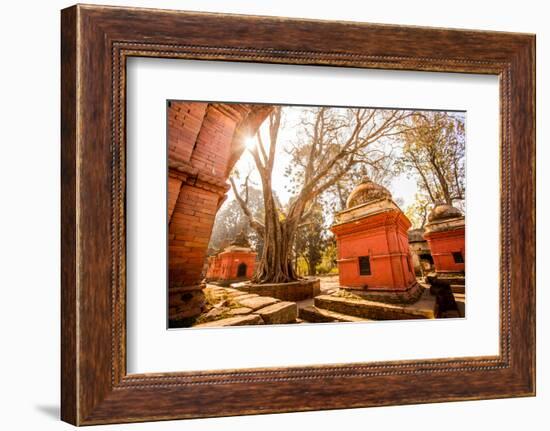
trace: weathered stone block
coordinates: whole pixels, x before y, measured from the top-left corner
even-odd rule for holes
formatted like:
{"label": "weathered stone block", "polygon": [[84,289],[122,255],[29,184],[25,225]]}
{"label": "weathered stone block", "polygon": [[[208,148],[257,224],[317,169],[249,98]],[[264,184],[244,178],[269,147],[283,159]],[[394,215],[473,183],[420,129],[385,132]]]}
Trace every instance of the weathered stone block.
{"label": "weathered stone block", "polygon": [[238,291],[234,292],[230,292],[226,297],[234,299],[232,298],[242,297],[244,295],[249,295],[246,292]]}
{"label": "weathered stone block", "polygon": [[279,302],[260,309],[255,312],[262,317],[265,324],[282,324],[295,322],[298,314],[297,304],[293,302]]}
{"label": "weathered stone block", "polygon": [[465,294],[458,293],[454,293],[454,296],[458,311],[459,315],[459,317],[465,317]]}
{"label": "weathered stone block", "polygon": [[301,319],[306,322],[317,323],[347,322],[362,322],[370,320],[368,319],[338,313],[313,306],[309,306],[304,308],[300,308],[298,316]]}
{"label": "weathered stone block", "polygon": [[343,297],[327,295],[317,296],[314,301],[316,307],[347,315],[376,320],[427,319],[436,317],[436,299],[426,291],[423,296],[417,303],[408,305],[401,305]]}
{"label": "weathered stone block", "polygon": [[169,312],[170,319],[176,320],[190,318],[197,316],[204,311],[205,303],[205,296],[203,290],[204,285],[196,285],[194,286],[178,287],[169,289],[169,303],[170,307]]}
{"label": "weathered stone block", "polygon": [[250,298],[258,297],[260,295],[254,294],[247,294],[246,292],[242,292],[241,291],[242,295],[238,295],[232,299],[234,300],[234,301],[247,299]]}
{"label": "weathered stone block", "polygon": [[221,316],[229,311],[229,308],[225,307],[216,307],[218,308],[213,308],[204,315],[205,316],[200,318],[204,318],[205,321],[212,321]]}
{"label": "weathered stone block", "polygon": [[257,296],[243,299],[239,297],[235,300],[240,306],[251,308],[252,310],[256,310],[273,304],[279,302],[276,298]]}
{"label": "weathered stone block", "polygon": [[231,317],[224,319],[214,321],[201,324],[194,326],[196,328],[219,327],[235,326],[252,325],[256,325],[263,324],[263,320],[259,315],[255,314],[250,314],[248,315]]}
{"label": "weathered stone block", "polygon": [[234,308],[227,312],[228,315],[232,315],[236,316],[237,315],[241,315],[250,314],[252,311],[252,309],[247,307],[241,307],[237,308]]}
{"label": "weathered stone block", "polygon": [[290,283],[278,283],[256,284],[248,282],[235,283],[231,284],[231,287],[249,293],[255,293],[261,296],[273,297],[285,301],[298,301],[315,297],[320,293],[320,280],[317,278],[308,278]]}

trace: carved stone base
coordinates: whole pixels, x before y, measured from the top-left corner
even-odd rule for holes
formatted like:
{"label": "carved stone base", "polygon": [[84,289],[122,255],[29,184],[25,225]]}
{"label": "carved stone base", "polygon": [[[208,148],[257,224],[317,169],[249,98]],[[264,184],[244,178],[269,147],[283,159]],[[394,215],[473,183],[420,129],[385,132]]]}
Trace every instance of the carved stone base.
{"label": "carved stone base", "polygon": [[439,281],[448,283],[450,285],[465,286],[465,274],[461,272],[435,272],[435,276]]}
{"label": "carved stone base", "polygon": [[223,287],[228,287],[232,285],[232,284],[239,283],[247,282],[250,281],[246,278],[245,277],[241,278],[238,278],[226,280],[214,279],[206,279],[205,281],[209,284],[210,284]]}
{"label": "carved stone base", "polygon": [[431,290],[437,289],[437,286],[442,286],[449,287],[453,293],[465,293],[465,277],[463,273],[431,273],[425,277],[426,282],[432,286]]}
{"label": "carved stone base", "polygon": [[425,289],[415,281],[410,287],[405,290],[379,290],[359,289],[351,287],[340,286],[341,290],[352,294],[367,300],[382,302],[393,304],[411,304],[418,301]]}
{"label": "carved stone base", "polygon": [[320,294],[320,280],[317,278],[307,278],[299,281],[289,283],[267,284],[254,284],[249,281],[245,282],[231,284],[231,288],[237,289],[244,292],[256,294],[262,296],[266,296],[276,298],[285,301],[300,301],[306,299],[313,298]]}
{"label": "carved stone base", "polygon": [[[317,310],[327,315],[327,311],[332,313],[328,316],[334,319],[331,321],[354,321],[353,317],[365,320],[391,320],[414,319],[434,319],[437,315],[437,307],[436,298],[430,294],[428,290],[422,288],[421,296],[418,300],[411,304],[397,303],[391,303],[374,300],[367,300],[355,295],[340,296],[337,294],[317,296],[314,301],[314,306]],[[308,318],[307,314],[302,312],[301,316]],[[334,313],[336,313],[337,318],[334,318]]]}
{"label": "carved stone base", "polygon": [[206,286],[205,284],[172,288],[169,289],[169,320],[174,321],[194,318],[201,314],[204,310],[205,304],[205,296],[203,290]]}

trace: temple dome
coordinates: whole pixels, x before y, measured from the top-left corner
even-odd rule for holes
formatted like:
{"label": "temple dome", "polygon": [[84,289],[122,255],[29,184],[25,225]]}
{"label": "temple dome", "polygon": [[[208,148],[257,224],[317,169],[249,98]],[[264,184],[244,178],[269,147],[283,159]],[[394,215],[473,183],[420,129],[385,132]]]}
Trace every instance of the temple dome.
{"label": "temple dome", "polygon": [[455,218],[459,218],[463,216],[460,210],[448,204],[440,204],[435,206],[428,216],[428,222],[435,222]]}
{"label": "temple dome", "polygon": [[354,188],[347,199],[346,205],[347,209],[373,201],[381,199],[392,199],[391,193],[386,188],[367,179],[366,179]]}
{"label": "temple dome", "polygon": [[245,248],[250,247],[250,244],[244,230],[241,230],[239,233],[230,244],[232,246],[243,247]]}

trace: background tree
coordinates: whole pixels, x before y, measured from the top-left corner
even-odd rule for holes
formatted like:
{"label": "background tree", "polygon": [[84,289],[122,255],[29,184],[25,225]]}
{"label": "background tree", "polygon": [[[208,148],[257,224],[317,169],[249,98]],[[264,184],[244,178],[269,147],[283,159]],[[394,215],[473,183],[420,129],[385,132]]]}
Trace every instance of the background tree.
{"label": "background tree", "polygon": [[417,193],[415,196],[415,202],[406,209],[405,214],[408,217],[412,224],[412,228],[424,228],[430,208],[433,203],[429,200],[426,194],[422,193]]}
{"label": "background tree", "polygon": [[[216,250],[226,245],[230,242],[242,231],[246,233],[250,241],[255,247],[257,252],[261,253],[261,240],[254,231],[250,231],[248,220],[241,209],[239,204],[235,199],[225,203],[219,212],[217,213],[209,244],[209,250]],[[255,217],[259,218],[263,217],[263,197],[261,191],[254,187],[250,187],[248,191],[248,203],[250,210]]]}
{"label": "background tree", "polygon": [[317,266],[321,261],[323,255],[323,251],[327,242],[328,231],[325,226],[325,222],[324,218],[323,209],[317,202],[313,208],[309,219],[297,230],[294,248],[296,258],[301,257],[306,262],[308,270],[308,275],[316,275],[317,270]]}
{"label": "background tree", "polygon": [[322,256],[320,264],[317,267],[318,273],[325,274],[333,272],[337,272],[337,249],[336,240],[334,235],[329,234],[325,241],[325,246],[322,252]]}
{"label": "background tree", "polygon": [[416,176],[420,191],[424,193],[433,205],[441,202],[451,205],[455,202],[464,200],[465,186],[465,131],[463,119],[459,116],[444,112],[424,112],[415,112],[408,119],[406,129],[401,136],[403,143],[401,156],[396,161],[397,173],[405,173]]}
{"label": "background tree", "polygon": [[281,210],[273,195],[272,175],[275,159],[282,113],[282,107],[276,107],[269,117],[269,147],[265,146],[260,132],[256,134],[257,145],[250,150],[261,180],[264,208],[264,220],[257,219],[248,206],[247,198],[248,180],[244,183],[245,197],[241,196],[232,177],[230,179],[236,198],[254,230],[265,240],[261,260],[252,281],[260,283],[280,283],[293,281],[298,279],[293,263],[292,252],[297,230],[311,214],[314,200],[331,187],[359,163],[372,163],[376,160],[370,150],[378,150],[375,144],[381,140],[392,138],[401,133],[404,120],[411,114],[401,110],[358,109],[342,108],[314,108],[306,112],[298,129],[297,140],[289,151],[292,158],[289,174],[294,178],[294,196],[285,212]]}
{"label": "background tree", "polygon": [[355,165],[322,194],[321,198],[325,208],[330,208],[334,213],[345,209],[347,198],[360,179],[367,178],[380,185],[389,186],[393,172],[393,162],[394,156],[392,143],[390,140],[385,146],[381,143],[373,144],[381,149],[370,149],[365,158],[370,162],[366,163],[358,160]]}

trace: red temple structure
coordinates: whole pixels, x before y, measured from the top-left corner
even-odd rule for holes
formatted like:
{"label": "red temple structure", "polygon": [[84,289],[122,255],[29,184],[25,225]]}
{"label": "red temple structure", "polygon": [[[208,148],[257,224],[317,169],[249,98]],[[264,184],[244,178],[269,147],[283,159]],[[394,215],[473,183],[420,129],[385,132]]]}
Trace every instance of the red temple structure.
{"label": "red temple structure", "polygon": [[203,265],[216,213],[225,199],[229,187],[227,179],[234,165],[244,151],[246,139],[255,134],[261,124],[273,109],[272,105],[266,105],[170,101],[167,106],[168,126],[168,192],[169,248],[168,271],[169,295],[169,318],[171,322],[198,316],[203,310],[205,298],[201,281],[203,277]]}
{"label": "red temple structure", "polygon": [[391,302],[410,301],[417,299],[423,291],[416,280],[408,241],[407,232],[411,225],[410,221],[393,201],[390,193],[386,188],[367,180],[357,186],[348,197],[346,209],[336,214],[336,222],[331,229],[337,240],[340,288],[352,290],[363,297]]}
{"label": "red temple structure", "polygon": [[244,232],[241,232],[230,245],[221,252],[215,255],[209,257],[206,278],[207,281],[214,281],[225,286],[238,281],[248,280],[253,276],[256,258],[256,253],[252,251]]}
{"label": "red temple structure", "polygon": [[437,278],[441,280],[446,280],[453,284],[460,285],[464,285],[465,265],[465,220],[460,210],[449,205],[445,204],[436,206],[429,215],[424,236],[429,245],[434,262]]}

